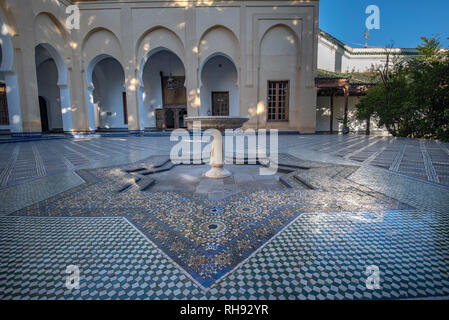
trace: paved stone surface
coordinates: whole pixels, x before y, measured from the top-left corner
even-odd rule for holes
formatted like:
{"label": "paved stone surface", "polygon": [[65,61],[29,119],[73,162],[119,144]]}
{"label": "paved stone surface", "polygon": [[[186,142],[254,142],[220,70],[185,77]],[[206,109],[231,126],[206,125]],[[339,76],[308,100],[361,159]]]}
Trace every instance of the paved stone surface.
{"label": "paved stone surface", "polygon": [[[167,137],[152,137],[108,138],[84,140],[60,140],[0,145],[1,214],[0,221],[0,298],[9,299],[357,299],[433,298],[449,296],[449,190],[447,182],[448,145],[431,141],[355,136],[313,136],[280,136],[280,151],[306,160],[325,162],[300,174],[318,189],[310,190],[303,186],[294,190],[260,191],[252,198],[237,196],[228,202],[181,197],[165,192],[166,199],[154,197],[156,193],[140,192],[137,185],[118,197],[114,192],[116,183],[110,180],[127,180],[128,175],[112,168],[94,169],[106,166],[119,166],[151,156],[168,154],[171,145]],[[211,282],[204,282],[192,272],[193,254],[178,258],[163,245],[175,246],[175,235],[156,236],[160,233],[150,228],[155,219],[175,230],[181,219],[170,219],[170,214],[191,214],[187,207],[209,213],[214,218],[240,208],[268,208],[268,212],[274,212],[265,196],[287,201],[277,211],[289,217],[260,242],[254,237],[247,242],[253,247]],[[66,267],[70,264],[79,265],[81,273],[81,289],[70,291],[65,288]],[[367,266],[379,267],[379,290],[367,289]],[[260,226],[269,227],[277,225],[264,220]],[[184,233],[184,238],[194,240],[195,234]],[[85,184],[73,172],[79,169]],[[240,180],[251,179],[242,172]],[[192,245],[191,252],[201,252]],[[183,227],[178,231],[195,230]]]}
{"label": "paved stone surface", "polygon": [[[174,143],[167,137],[139,137],[105,138],[62,139],[32,142],[0,144],[0,189],[27,181],[31,179],[64,171],[113,165],[117,165],[140,160],[152,155],[168,155]],[[280,152],[291,151],[314,151],[331,156],[335,156],[364,165],[376,166],[420,179],[449,185],[449,144],[435,141],[425,141],[401,138],[381,137],[368,137],[360,135],[351,135],[347,136],[337,135],[287,135],[280,137],[279,142]]]}

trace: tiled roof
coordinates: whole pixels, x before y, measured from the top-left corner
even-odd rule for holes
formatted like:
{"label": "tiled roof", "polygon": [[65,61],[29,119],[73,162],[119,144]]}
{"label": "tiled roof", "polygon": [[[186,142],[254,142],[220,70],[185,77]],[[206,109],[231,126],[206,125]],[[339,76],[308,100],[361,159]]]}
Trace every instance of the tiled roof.
{"label": "tiled roof", "polygon": [[359,84],[376,84],[379,80],[375,73],[369,72],[358,72],[346,73],[334,72],[321,69],[318,69],[317,79],[349,79],[350,84],[358,85]]}
{"label": "tiled roof", "polygon": [[[359,48],[352,48],[323,30],[319,31],[320,36],[324,38],[352,55],[386,55],[386,48],[379,47]],[[393,49],[388,49],[392,54],[401,55],[418,55],[418,51],[414,48],[391,48]]]}

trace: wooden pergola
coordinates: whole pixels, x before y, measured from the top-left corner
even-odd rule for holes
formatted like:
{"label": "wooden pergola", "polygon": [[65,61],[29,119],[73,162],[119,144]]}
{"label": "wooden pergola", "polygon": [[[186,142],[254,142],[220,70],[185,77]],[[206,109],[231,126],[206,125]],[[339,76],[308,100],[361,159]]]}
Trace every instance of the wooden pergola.
{"label": "wooden pergola", "polygon": [[[318,76],[315,81],[318,96],[326,96],[330,97],[330,133],[334,132],[333,128],[334,108],[334,96],[344,96],[344,126],[343,133],[349,133],[349,127],[347,126],[348,120],[349,96],[364,96],[370,88],[375,85],[374,81],[369,81],[355,77],[351,74],[343,74],[319,70]],[[369,132],[369,122],[367,129]]]}

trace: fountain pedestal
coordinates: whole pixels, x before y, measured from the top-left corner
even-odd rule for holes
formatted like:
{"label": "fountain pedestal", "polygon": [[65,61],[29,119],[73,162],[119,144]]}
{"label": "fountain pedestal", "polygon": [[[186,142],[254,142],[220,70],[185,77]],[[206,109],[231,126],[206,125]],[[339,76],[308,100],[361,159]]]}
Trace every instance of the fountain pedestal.
{"label": "fountain pedestal", "polygon": [[230,117],[219,116],[215,117],[189,117],[185,119],[190,128],[193,126],[194,122],[201,122],[201,130],[216,129],[212,131],[213,137],[210,160],[211,169],[205,174],[206,177],[214,179],[222,179],[230,176],[233,174],[224,168],[223,151],[223,140],[222,133],[227,129],[235,129],[240,128],[250,119],[243,117]]}

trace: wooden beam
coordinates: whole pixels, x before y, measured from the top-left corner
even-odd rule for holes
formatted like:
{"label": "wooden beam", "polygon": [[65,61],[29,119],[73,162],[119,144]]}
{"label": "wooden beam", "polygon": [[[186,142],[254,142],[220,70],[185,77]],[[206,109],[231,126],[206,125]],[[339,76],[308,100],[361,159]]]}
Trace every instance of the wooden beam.
{"label": "wooden beam", "polygon": [[331,92],[330,101],[330,133],[333,134],[333,127],[334,109],[334,91]]}

